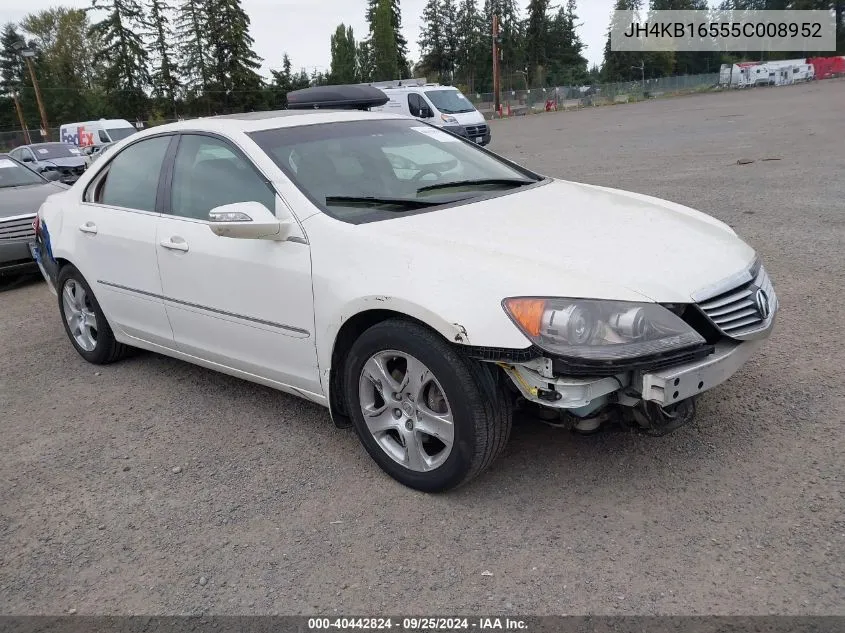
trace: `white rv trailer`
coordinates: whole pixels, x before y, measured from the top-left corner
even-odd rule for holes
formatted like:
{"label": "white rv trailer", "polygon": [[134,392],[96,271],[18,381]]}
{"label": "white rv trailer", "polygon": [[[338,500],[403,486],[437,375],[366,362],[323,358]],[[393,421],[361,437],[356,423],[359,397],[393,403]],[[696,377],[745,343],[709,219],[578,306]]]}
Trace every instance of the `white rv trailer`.
{"label": "white rv trailer", "polygon": [[732,88],[743,88],[751,85],[750,72],[750,66],[740,66],[737,64],[722,64],[720,70],[720,76],[719,85]]}

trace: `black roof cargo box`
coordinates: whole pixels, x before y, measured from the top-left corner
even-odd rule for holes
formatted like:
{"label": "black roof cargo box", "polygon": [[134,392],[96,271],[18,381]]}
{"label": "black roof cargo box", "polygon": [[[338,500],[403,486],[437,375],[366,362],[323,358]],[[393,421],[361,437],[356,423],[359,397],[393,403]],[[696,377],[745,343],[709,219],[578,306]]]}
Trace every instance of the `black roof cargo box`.
{"label": "black roof cargo box", "polygon": [[287,94],[288,109],[339,109],[366,110],[372,107],[384,105],[390,99],[380,90],[371,86],[361,85],[337,85],[312,87],[293,91]]}

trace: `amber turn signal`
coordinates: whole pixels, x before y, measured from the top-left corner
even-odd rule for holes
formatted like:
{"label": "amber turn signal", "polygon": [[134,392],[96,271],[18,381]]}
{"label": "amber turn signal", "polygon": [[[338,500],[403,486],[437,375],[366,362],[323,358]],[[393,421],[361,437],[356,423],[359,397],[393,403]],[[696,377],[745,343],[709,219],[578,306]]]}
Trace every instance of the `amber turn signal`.
{"label": "amber turn signal", "polygon": [[523,330],[527,334],[533,337],[539,337],[542,319],[546,306],[546,300],[535,298],[509,298],[504,301],[504,306],[507,311]]}

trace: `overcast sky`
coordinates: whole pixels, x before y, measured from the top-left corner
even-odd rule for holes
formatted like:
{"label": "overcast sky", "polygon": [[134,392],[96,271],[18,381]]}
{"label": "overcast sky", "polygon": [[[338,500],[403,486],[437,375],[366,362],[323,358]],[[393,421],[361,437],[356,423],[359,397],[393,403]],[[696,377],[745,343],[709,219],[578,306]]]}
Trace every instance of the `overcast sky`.
{"label": "overcast sky", "polygon": [[[269,77],[268,69],[280,67],[283,53],[289,53],[295,69],[302,67],[327,71],[330,64],[330,48],[329,39],[338,24],[342,22],[353,27],[357,39],[361,39],[367,32],[365,17],[366,0],[242,0],[243,7],[251,18],[251,33],[255,41],[255,50],[263,59],[263,73]],[[578,0],[578,13],[581,24],[578,32],[587,47],[585,55],[591,64],[601,62],[606,31],[614,0]],[[91,0],[0,0],[0,22],[19,21],[28,13],[58,5],[80,8],[91,7]],[[426,0],[401,0],[403,29],[409,43],[411,60],[419,60],[418,40],[421,26],[420,16]],[[520,0],[523,10],[529,0]],[[564,4],[565,0],[559,0],[556,4]]]}

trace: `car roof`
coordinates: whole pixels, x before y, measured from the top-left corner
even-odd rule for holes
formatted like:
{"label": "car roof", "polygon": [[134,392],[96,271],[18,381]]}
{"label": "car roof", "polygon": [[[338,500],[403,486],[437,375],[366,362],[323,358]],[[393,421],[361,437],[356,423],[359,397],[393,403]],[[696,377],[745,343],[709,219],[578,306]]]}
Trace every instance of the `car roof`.
{"label": "car roof", "polygon": [[207,131],[223,133],[247,133],[270,129],[308,125],[366,120],[405,119],[410,117],[390,113],[349,110],[330,110],[317,109],[313,110],[287,110],[252,112],[239,114],[229,114],[182,121],[149,128],[143,133],[146,135],[164,132],[189,131]]}
{"label": "car roof", "polygon": [[85,125],[119,125],[121,127],[135,127],[132,123],[125,119],[97,119],[99,120],[94,120],[75,122],[60,125],[62,127]]}
{"label": "car roof", "polygon": [[39,147],[47,145],[51,145],[55,146],[58,145],[65,146],[70,144],[60,142],[56,142],[50,141],[51,142],[33,143],[26,145],[18,146],[21,147],[32,148]]}
{"label": "car roof", "polygon": [[386,93],[391,92],[415,92],[438,91],[453,91],[457,92],[460,90],[457,87],[437,84],[426,84],[424,85],[413,85],[381,88],[379,89]]}

